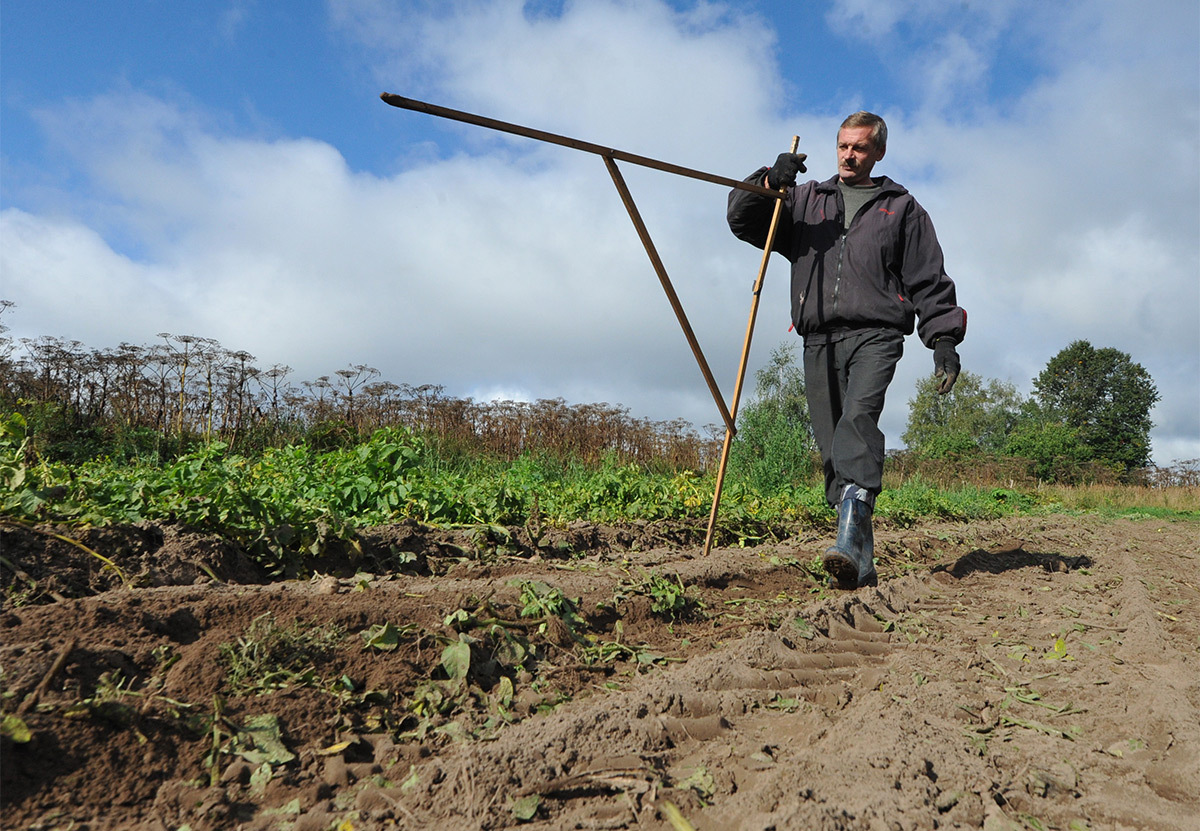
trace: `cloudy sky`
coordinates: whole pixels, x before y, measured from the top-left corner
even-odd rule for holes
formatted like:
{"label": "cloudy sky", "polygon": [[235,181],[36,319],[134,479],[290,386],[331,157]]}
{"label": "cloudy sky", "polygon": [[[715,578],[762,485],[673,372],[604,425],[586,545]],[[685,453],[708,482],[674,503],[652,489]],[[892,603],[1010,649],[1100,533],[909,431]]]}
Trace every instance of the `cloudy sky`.
{"label": "cloudy sky", "polygon": [[[159,332],[205,336],[256,355],[259,365],[290,364],[295,383],[366,363],[395,383],[443,385],[451,396],[618,403],[636,417],[685,418],[701,429],[721,418],[600,157],[386,106],[377,96],[388,91],[739,179],[771,160],[798,134],[814,178],[834,175],[834,138],[839,120],[857,108],[879,112],[891,126],[888,157],[875,169],[907,185],[933,218],[971,328],[961,350],[964,368],[1014,384],[1024,393],[1051,358],[1075,339],[1123,350],[1150,372],[1163,398],[1154,411],[1153,456],[1159,464],[1200,457],[1200,14],[1195,0],[729,0],[347,0],[81,3],[74,0],[11,0],[0,17],[0,297],[18,304],[3,317],[13,337],[62,336],[95,348],[154,343]],[[732,392],[760,255],[728,234],[723,187],[624,164],[625,177],[726,399]],[[752,373],[789,334],[786,262],[775,258],[767,274],[750,363]],[[883,414],[889,447],[899,446],[915,382],[932,370],[931,353],[912,337]]]}

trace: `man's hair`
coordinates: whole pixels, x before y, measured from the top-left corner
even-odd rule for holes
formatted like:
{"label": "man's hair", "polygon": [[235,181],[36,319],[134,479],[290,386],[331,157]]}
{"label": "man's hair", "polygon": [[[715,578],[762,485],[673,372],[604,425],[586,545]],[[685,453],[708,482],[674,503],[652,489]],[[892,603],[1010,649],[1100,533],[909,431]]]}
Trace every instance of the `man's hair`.
{"label": "man's hair", "polygon": [[839,130],[847,128],[868,127],[872,128],[872,141],[876,150],[885,150],[887,142],[887,126],[883,119],[879,116],[866,111],[858,111],[847,117],[840,126]]}

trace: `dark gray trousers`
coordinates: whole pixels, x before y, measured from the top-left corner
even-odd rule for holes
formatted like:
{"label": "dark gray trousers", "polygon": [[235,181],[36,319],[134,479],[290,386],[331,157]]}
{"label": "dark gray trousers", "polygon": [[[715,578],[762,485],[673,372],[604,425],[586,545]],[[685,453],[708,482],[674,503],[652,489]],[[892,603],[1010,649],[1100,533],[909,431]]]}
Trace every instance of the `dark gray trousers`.
{"label": "dark gray trousers", "polygon": [[878,425],[884,405],[885,394],[903,352],[904,335],[897,330],[877,329],[853,334],[832,343],[805,342],[804,363],[806,395],[816,443],[822,456],[827,499],[832,506],[837,507],[843,487],[853,484],[865,489],[874,497],[881,491],[885,447],[883,434]]}

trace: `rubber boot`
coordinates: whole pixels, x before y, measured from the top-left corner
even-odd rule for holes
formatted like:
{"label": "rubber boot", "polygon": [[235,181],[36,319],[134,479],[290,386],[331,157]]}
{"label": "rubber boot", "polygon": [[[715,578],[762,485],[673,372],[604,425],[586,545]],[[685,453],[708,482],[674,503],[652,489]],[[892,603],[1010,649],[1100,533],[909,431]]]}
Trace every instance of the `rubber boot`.
{"label": "rubber boot", "polygon": [[825,553],[823,559],[824,566],[838,588],[848,589],[876,585],[878,581],[873,559],[872,505],[869,501],[869,494],[856,486],[848,486],[843,492],[843,497],[838,508],[838,533],[836,542]]}

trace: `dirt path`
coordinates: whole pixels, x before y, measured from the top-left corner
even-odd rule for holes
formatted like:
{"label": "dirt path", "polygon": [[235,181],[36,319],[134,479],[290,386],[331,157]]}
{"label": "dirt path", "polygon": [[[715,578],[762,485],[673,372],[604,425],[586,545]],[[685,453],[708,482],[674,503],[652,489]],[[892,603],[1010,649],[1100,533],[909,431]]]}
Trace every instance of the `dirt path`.
{"label": "dirt path", "polygon": [[96,558],[42,531],[4,528],[3,706],[31,735],[6,730],[0,771],[5,829],[467,829],[524,828],[755,829],[1195,829],[1200,811],[1200,523],[1049,517],[878,530],[881,586],[852,593],[823,590],[808,565],[829,540],[818,533],[751,548],[719,548],[706,560],[659,528],[607,529],[576,526],[535,553],[510,554],[505,537],[457,537],[404,526],[373,531],[366,547],[408,573],[334,573],[309,581],[248,584],[249,566],[219,541],[159,528],[88,532],[82,542],[122,567],[138,588],[121,587]]}

